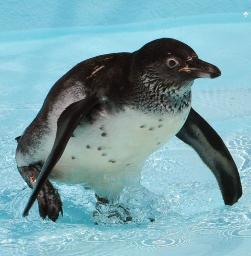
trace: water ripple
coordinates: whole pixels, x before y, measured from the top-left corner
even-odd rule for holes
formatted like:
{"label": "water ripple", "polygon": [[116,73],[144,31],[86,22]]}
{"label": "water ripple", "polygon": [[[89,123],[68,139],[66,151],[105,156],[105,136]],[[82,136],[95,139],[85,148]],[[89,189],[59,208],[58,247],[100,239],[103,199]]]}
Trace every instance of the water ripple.
{"label": "water ripple", "polygon": [[146,239],[141,241],[141,242],[143,246],[158,247],[162,247],[179,246],[181,244],[182,244],[186,241],[182,238],[162,238],[158,239],[154,238],[156,239]]}

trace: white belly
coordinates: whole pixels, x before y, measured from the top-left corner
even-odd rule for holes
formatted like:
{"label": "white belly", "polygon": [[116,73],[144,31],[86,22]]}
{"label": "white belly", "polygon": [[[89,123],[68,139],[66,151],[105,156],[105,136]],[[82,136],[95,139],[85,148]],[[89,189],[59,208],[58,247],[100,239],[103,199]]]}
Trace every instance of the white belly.
{"label": "white belly", "polygon": [[[71,138],[61,158],[53,170],[52,177],[65,182],[76,183],[84,183],[92,187],[98,194],[109,197],[115,197],[127,185],[139,180],[142,166],[146,158],[157,148],[180,130],[184,123],[190,110],[190,107],[178,114],[145,114],[141,112],[130,109],[111,115],[105,115],[93,124],[79,126],[74,132],[74,137]],[[50,137],[53,141],[55,135]],[[52,141],[46,145],[52,145]]]}

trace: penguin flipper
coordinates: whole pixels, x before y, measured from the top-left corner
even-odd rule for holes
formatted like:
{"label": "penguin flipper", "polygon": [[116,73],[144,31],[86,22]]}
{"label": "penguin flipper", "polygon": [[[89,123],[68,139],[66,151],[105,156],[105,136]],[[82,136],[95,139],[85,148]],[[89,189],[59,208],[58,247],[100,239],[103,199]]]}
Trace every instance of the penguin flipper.
{"label": "penguin flipper", "polygon": [[59,118],[57,122],[57,129],[55,141],[51,151],[47,159],[44,164],[38,177],[32,193],[26,206],[23,213],[24,217],[28,215],[29,211],[37,197],[44,183],[47,179],[51,171],[54,167],[62,155],[71,136],[77,126],[82,118],[88,114],[94,106],[98,103],[98,99],[95,97],[89,97],[76,102],[68,106],[62,113]]}
{"label": "penguin flipper", "polygon": [[217,133],[194,109],[191,109],[188,117],[184,125],[181,129],[176,135],[182,141],[189,145],[198,153],[200,157],[203,161],[212,171],[216,178],[222,194],[223,199],[226,205],[232,205],[238,201],[242,194],[242,188],[239,174],[235,163],[231,155],[220,136]]}

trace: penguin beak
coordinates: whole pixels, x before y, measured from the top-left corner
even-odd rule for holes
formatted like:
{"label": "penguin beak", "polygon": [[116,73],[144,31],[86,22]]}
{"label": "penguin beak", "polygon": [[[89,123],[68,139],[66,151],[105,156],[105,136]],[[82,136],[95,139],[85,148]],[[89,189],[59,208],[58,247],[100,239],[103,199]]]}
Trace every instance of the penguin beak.
{"label": "penguin beak", "polygon": [[186,66],[180,69],[179,68],[179,72],[184,72],[188,75],[192,77],[193,79],[198,78],[215,78],[220,76],[221,74],[221,72],[219,68],[214,65],[211,64],[199,59],[193,59],[193,60],[188,62],[190,63]]}

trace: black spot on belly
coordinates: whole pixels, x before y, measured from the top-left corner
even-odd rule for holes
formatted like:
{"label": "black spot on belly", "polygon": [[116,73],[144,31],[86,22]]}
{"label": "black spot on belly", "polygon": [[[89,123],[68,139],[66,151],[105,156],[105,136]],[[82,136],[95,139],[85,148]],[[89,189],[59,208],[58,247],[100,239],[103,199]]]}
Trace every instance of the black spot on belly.
{"label": "black spot on belly", "polygon": [[86,148],[89,149],[91,148],[90,145],[86,145]]}
{"label": "black spot on belly", "polygon": [[77,158],[74,156],[71,157],[73,161],[75,159]]}
{"label": "black spot on belly", "polygon": [[160,124],[159,126],[158,124],[158,128],[160,128],[164,126]]}
{"label": "black spot on belly", "polygon": [[110,160],[107,162],[116,163],[116,161],[114,160]]}
{"label": "black spot on belly", "polygon": [[141,125],[140,128],[145,128],[145,125]]}
{"label": "black spot on belly", "polygon": [[154,128],[152,127],[150,127],[149,130],[150,131],[154,130]]}
{"label": "black spot on belly", "polygon": [[103,125],[98,128],[103,131],[104,130],[104,126]]}
{"label": "black spot on belly", "polygon": [[161,143],[162,142],[157,142],[157,145],[160,145]]}
{"label": "black spot on belly", "polygon": [[75,137],[74,132],[71,136],[71,137]]}
{"label": "black spot on belly", "polygon": [[99,151],[101,151],[103,149],[100,145],[97,149]]}
{"label": "black spot on belly", "polygon": [[161,122],[164,120],[162,119],[157,120],[160,122]]}
{"label": "black spot on belly", "polygon": [[102,133],[101,134],[102,137],[106,137],[107,135],[108,134],[104,132]]}
{"label": "black spot on belly", "polygon": [[102,153],[102,156],[106,156],[107,154],[106,153]]}

